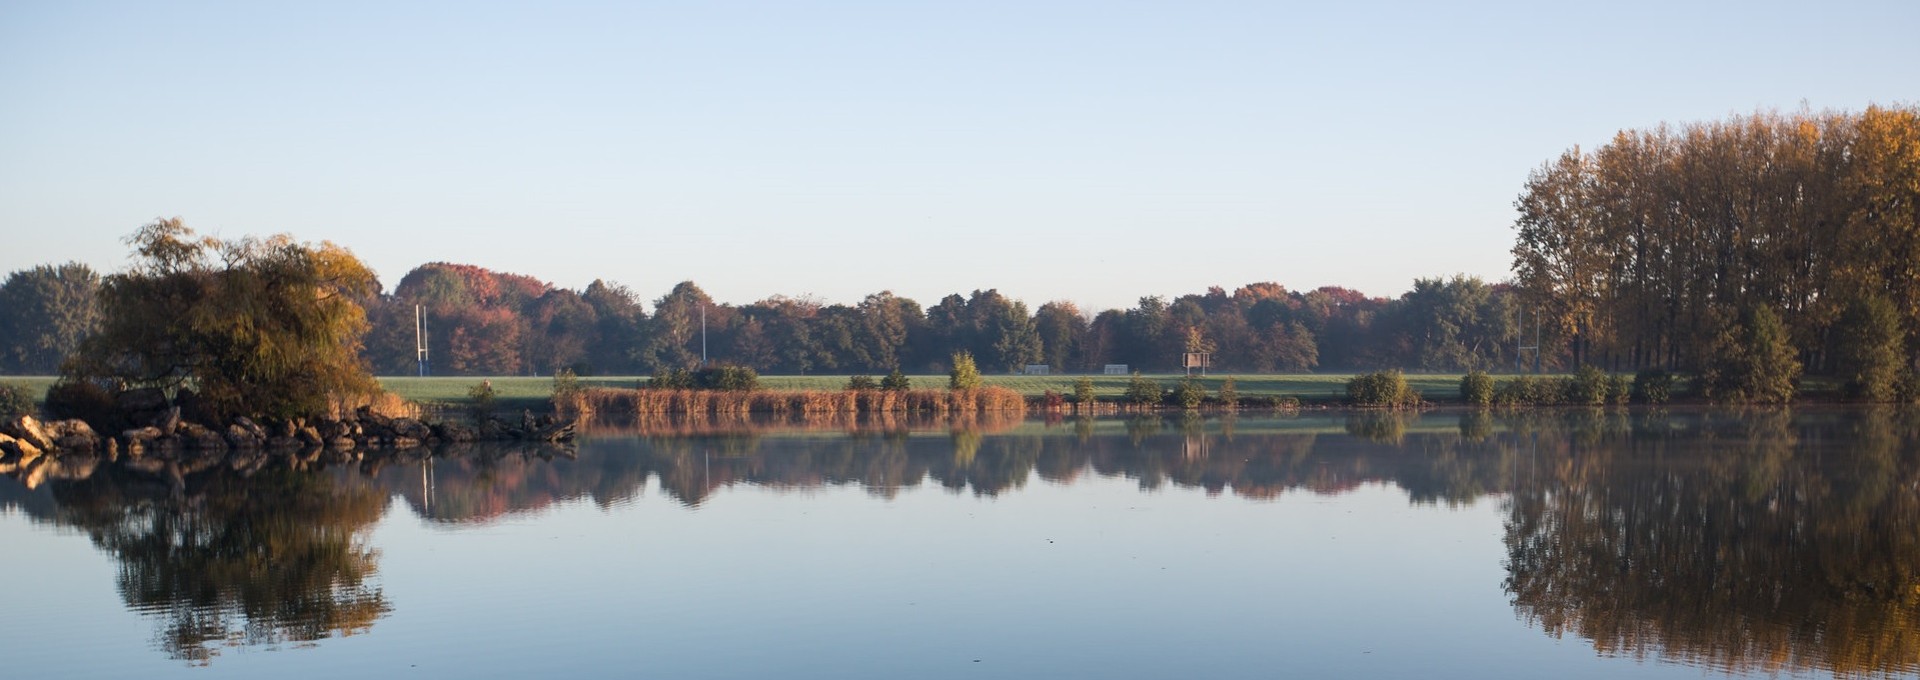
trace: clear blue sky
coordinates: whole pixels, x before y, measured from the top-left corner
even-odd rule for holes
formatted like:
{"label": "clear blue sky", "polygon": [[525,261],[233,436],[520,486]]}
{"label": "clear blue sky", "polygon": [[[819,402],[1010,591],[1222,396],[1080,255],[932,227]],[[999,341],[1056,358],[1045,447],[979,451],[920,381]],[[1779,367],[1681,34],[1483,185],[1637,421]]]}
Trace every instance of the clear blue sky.
{"label": "clear blue sky", "polygon": [[1078,2],[186,3],[0,2],[0,272],[73,259],[112,271],[127,263],[122,237],[154,217],[179,216],[201,231],[226,236],[283,232],[348,245],[391,285],[415,265],[441,259],[531,275],[576,289],[599,277],[628,284],[648,300],[691,278],[724,302],[745,303],[780,292],[848,303],[885,288],[930,304],[946,293],[993,287],[1032,305],[1067,298],[1090,310],[1127,306],[1143,294],[1175,295],[1269,279],[1297,289],[1333,284],[1397,296],[1417,277],[1465,273],[1496,280],[1508,277],[1513,201],[1530,169],[1573,145],[1601,145],[1617,130],[1775,109],[1848,109],[1920,99],[1920,3],[1480,3]]}

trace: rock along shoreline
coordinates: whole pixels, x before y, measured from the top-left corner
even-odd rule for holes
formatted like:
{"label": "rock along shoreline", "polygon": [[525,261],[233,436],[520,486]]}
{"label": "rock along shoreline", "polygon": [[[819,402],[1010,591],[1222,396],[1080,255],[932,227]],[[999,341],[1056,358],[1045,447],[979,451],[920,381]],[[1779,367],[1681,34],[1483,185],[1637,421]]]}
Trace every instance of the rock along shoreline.
{"label": "rock along shoreline", "polygon": [[299,418],[261,423],[246,417],[236,417],[218,429],[183,419],[177,406],[157,412],[147,424],[104,435],[82,419],[42,420],[26,414],[0,421],[0,468],[43,456],[74,454],[103,456],[109,458],[223,453],[231,451],[298,452],[323,449],[346,451],[369,449],[396,449],[482,441],[571,442],[576,436],[574,421],[523,413],[518,423],[489,415],[473,423],[384,416],[364,407],[343,417]]}

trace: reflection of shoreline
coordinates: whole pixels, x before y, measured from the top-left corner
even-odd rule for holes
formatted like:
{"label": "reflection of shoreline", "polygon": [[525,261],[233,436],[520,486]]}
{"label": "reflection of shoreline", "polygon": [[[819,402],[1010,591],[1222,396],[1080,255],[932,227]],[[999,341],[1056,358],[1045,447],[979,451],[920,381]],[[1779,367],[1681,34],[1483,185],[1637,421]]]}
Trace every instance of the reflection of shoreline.
{"label": "reflection of shoreline", "polygon": [[[83,529],[130,571],[161,587],[128,593],[128,603],[163,619],[170,651],[192,660],[218,631],[262,631],[289,640],[365,631],[388,607],[380,590],[364,586],[377,558],[359,540],[395,494],[429,522],[468,525],[584,500],[603,507],[619,507],[652,487],[686,507],[719,501],[735,485],[782,489],[857,487],[885,499],[922,487],[987,497],[1019,491],[1035,478],[1062,486],[1093,478],[1130,480],[1144,489],[1180,488],[1265,501],[1291,493],[1338,494],[1373,483],[1398,487],[1415,503],[1455,505],[1502,496],[1508,554],[1506,588],[1520,617],[1554,636],[1575,634],[1603,653],[1664,658],[1737,671],[1831,671],[1837,674],[1914,673],[1920,666],[1920,512],[1920,416],[1897,409],[1652,412],[1593,409],[1519,413],[1349,414],[1342,418],[1272,420],[1163,417],[1007,421],[992,425],[886,419],[674,424],[641,436],[596,429],[579,449],[477,445],[468,448],[196,462],[161,475],[105,462],[80,480],[45,477],[36,492],[0,481],[0,508],[18,508],[37,520]],[[221,554],[244,554],[236,525],[326,565],[317,576],[254,570],[221,563]],[[320,581],[346,589],[308,589],[297,607],[245,601],[240,593]],[[221,551],[161,554],[147,527],[160,527]],[[331,623],[295,625],[293,611],[332,611]]]}
{"label": "reflection of shoreline", "polygon": [[585,414],[577,422],[580,431],[589,436],[689,437],[695,436],[830,432],[839,431],[855,434],[935,430],[970,430],[990,434],[1011,430],[1026,420],[1023,413],[1008,411],[994,411],[948,414],[905,412],[835,412],[810,413],[729,412],[694,414],[671,413],[611,414]]}
{"label": "reflection of shoreline", "polygon": [[1521,617],[1556,637],[1574,632],[1604,654],[1660,657],[1733,673],[1826,671],[1838,676],[1910,676],[1920,671],[1920,529],[1920,421],[1911,410],[1874,408],[1797,417],[1785,410],[1751,410],[1739,418],[1705,416],[1684,439],[1671,436],[1668,422],[1635,423],[1632,431],[1592,437],[1562,435],[1539,483],[1515,489],[1507,522],[1508,590]]}

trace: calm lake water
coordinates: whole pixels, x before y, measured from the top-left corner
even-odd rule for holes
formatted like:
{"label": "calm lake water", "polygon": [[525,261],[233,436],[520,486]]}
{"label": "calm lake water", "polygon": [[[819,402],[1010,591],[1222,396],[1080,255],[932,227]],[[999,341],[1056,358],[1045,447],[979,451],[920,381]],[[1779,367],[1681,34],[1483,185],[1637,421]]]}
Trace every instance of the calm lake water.
{"label": "calm lake water", "polygon": [[234,458],[168,467],[76,462],[14,470],[0,482],[0,571],[6,582],[0,646],[8,677],[491,677],[615,675],[682,678],[1657,677],[1909,677],[1920,672],[1920,412],[1838,408],[1790,411],[1545,411],[1507,416],[1455,412],[985,423],[874,423],[803,428],[609,427],[571,449],[492,447],[368,456]]}

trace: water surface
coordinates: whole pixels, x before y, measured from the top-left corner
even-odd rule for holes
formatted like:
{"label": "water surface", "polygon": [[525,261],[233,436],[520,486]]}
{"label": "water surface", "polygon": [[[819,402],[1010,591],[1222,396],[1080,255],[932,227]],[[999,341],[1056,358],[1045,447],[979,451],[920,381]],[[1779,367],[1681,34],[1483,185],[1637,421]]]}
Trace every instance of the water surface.
{"label": "water surface", "polygon": [[842,423],[802,429],[724,425],[606,428],[574,449],[482,447],[352,457],[322,453],[162,464],[74,460],[10,471],[0,485],[0,570],[12,586],[0,625],[0,656],[18,677],[247,676],[622,674],[668,677],[1491,677],[1910,676],[1920,670],[1920,414],[1887,408],[1792,411],[1543,411],[1504,416],[1461,412],[974,423]]}

